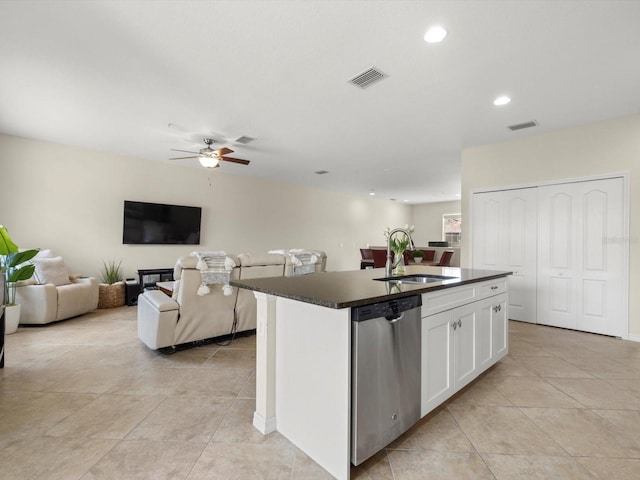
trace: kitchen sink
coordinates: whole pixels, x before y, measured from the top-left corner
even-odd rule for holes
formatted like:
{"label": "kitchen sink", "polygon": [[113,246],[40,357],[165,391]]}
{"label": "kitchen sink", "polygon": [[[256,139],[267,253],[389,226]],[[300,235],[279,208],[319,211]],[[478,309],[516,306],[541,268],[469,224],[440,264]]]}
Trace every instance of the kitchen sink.
{"label": "kitchen sink", "polygon": [[379,278],[373,279],[377,281],[382,281],[406,284],[423,284],[446,281],[447,280],[457,279],[459,277],[448,276],[429,274],[414,274],[410,275],[404,275],[388,277]]}

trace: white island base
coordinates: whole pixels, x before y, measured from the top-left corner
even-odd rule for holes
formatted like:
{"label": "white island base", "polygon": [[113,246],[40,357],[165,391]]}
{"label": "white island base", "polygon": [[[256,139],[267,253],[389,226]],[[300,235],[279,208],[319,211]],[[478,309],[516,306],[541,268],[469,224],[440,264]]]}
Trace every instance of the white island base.
{"label": "white island base", "polygon": [[[338,480],[348,480],[350,476],[351,458],[350,432],[351,428],[351,308],[334,309],[254,291],[257,301],[256,390],[256,407],[253,424],[263,435],[277,430]],[[507,280],[503,278],[465,284],[422,294],[422,332],[421,415],[427,414],[507,354],[508,344],[507,313]]]}

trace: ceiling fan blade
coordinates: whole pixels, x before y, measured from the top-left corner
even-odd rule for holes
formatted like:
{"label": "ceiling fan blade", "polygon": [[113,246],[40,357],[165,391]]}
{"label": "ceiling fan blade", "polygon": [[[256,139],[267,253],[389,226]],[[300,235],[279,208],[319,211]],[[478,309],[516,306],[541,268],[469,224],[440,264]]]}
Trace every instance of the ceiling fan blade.
{"label": "ceiling fan blade", "polygon": [[170,149],[170,150],[179,152],[183,152],[188,153],[197,154],[198,152],[189,151],[178,149]]}
{"label": "ceiling fan blade", "polygon": [[222,149],[217,150],[218,155],[222,156],[232,152],[234,151],[226,147],[220,148]]}
{"label": "ceiling fan blade", "polygon": [[169,160],[180,160],[185,159],[198,158],[197,154],[196,156],[180,157],[169,158]]}
{"label": "ceiling fan blade", "polygon": [[244,165],[248,165],[250,162],[250,161],[242,159],[233,158],[231,157],[222,156],[221,155],[220,160],[227,161]]}

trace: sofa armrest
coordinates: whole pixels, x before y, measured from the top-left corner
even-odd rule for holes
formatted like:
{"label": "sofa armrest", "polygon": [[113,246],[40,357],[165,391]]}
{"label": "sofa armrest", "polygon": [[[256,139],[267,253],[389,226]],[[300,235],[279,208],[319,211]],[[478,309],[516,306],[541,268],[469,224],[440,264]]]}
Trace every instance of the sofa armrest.
{"label": "sofa armrest", "polygon": [[179,304],[174,300],[163,292],[159,290],[148,290],[142,294],[149,304],[159,312],[175,310],[179,310]]}
{"label": "sofa armrest", "polygon": [[149,290],[139,295],[138,300],[137,320],[138,336],[148,347],[155,350],[161,348],[171,346],[175,344],[175,330],[179,315],[179,307],[178,303],[159,290]]}
{"label": "sofa armrest", "polygon": [[56,320],[57,308],[57,293],[56,286],[52,284],[44,284],[40,285],[34,284],[28,285],[19,285],[16,289],[16,303],[21,304],[20,324],[44,324],[52,322]]}

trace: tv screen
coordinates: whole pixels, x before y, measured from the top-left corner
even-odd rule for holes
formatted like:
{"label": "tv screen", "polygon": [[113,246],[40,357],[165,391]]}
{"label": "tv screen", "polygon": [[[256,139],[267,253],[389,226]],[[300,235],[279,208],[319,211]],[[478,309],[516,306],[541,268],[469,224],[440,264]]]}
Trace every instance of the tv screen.
{"label": "tv screen", "polygon": [[131,201],[124,200],[123,244],[183,244],[196,245],[200,243],[201,207],[182,206]]}

